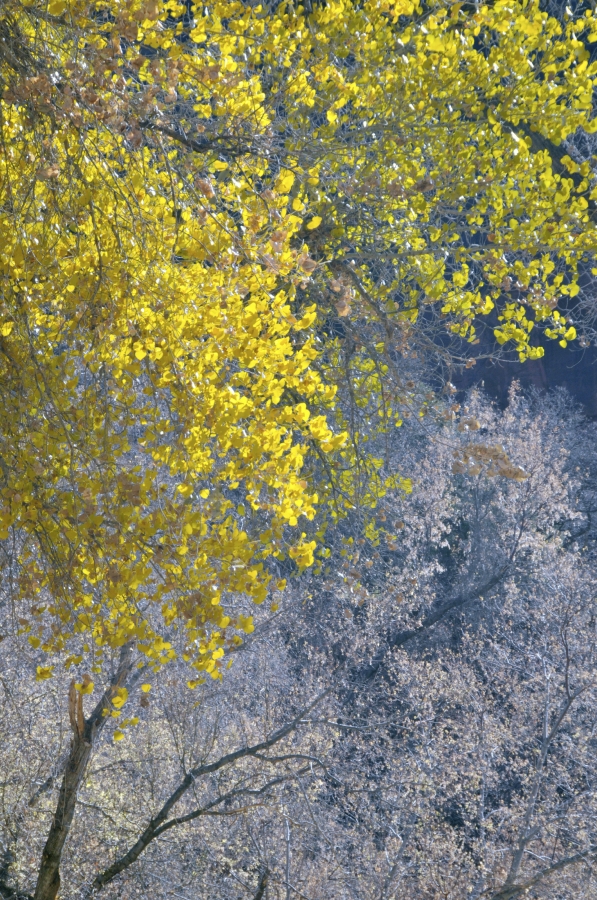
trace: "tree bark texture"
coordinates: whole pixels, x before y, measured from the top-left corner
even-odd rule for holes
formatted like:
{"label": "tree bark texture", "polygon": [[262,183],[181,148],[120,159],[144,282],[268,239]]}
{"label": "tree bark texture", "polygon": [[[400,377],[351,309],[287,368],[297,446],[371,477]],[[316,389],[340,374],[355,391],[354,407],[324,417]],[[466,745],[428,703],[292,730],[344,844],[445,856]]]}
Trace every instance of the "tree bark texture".
{"label": "tree bark texture", "polygon": [[111,706],[111,700],[118,688],[123,686],[131,672],[133,664],[131,646],[127,645],[122,649],[118,668],[109,686],[89,717],[84,719],[82,696],[72,681],[69,693],[69,714],[73,735],[69,756],[60,789],[57,806],[42,856],[33,900],[56,900],[60,886],[60,867],[64,846],[70,832],[76,805],[79,787],[84,776],[93,750],[94,741],[109,717],[107,713]]}

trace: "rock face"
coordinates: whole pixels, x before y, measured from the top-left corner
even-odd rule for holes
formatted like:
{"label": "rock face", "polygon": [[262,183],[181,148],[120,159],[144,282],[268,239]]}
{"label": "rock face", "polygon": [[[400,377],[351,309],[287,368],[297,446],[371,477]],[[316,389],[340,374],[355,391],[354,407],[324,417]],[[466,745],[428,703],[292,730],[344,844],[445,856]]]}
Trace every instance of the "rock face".
{"label": "rock face", "polygon": [[475,385],[483,386],[488,395],[497,401],[503,408],[506,404],[509,387],[514,380],[518,381],[524,389],[534,388],[544,392],[559,387],[566,388],[573,399],[583,407],[587,416],[591,418],[597,418],[597,348],[593,347],[583,350],[562,349],[556,342],[546,347],[544,359],[533,361],[528,361],[523,364],[485,361],[479,363],[473,368],[454,375],[451,380],[459,390],[466,390]]}

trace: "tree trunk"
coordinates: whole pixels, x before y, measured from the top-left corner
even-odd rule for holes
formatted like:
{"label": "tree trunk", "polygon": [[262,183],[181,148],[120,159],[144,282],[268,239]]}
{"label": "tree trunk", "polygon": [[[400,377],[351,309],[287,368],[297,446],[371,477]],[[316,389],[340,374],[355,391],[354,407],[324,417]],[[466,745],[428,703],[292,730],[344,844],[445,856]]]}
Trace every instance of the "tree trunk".
{"label": "tree trunk", "polygon": [[73,735],[70,752],[60,789],[56,810],[47,840],[42,855],[34,897],[34,900],[56,900],[60,885],[60,867],[63,849],[71,828],[80,784],[84,776],[92,753],[94,741],[109,717],[103,713],[110,709],[110,702],[117,689],[123,686],[131,672],[133,665],[131,644],[122,648],[119,666],[110,684],[88,719],[84,717],[81,693],[76,690],[72,681],[69,693],[69,714]]}

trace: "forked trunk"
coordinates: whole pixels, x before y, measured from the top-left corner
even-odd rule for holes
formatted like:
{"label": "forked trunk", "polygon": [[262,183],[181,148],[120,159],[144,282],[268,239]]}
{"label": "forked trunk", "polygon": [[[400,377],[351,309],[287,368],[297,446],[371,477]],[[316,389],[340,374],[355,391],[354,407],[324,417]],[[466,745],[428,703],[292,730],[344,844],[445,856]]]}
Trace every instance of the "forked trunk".
{"label": "forked trunk", "polygon": [[73,737],[69,756],[61,785],[56,809],[50,830],[42,855],[34,897],[34,900],[56,900],[60,886],[60,867],[64,845],[71,829],[77,800],[78,790],[87,768],[97,736],[109,718],[103,711],[110,709],[112,698],[118,688],[123,686],[131,672],[133,664],[131,644],[122,648],[119,666],[110,685],[88,719],[84,717],[81,693],[76,690],[74,682],[71,683],[69,694],[69,714]]}

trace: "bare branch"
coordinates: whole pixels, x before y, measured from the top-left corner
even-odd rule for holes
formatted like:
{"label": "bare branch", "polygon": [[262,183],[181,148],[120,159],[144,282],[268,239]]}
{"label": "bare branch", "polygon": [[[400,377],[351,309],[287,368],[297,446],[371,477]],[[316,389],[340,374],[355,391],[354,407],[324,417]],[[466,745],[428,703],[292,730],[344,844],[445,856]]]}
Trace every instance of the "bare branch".
{"label": "bare branch", "polygon": [[[290,722],[278,729],[270,738],[255,745],[240,748],[211,763],[201,765],[190,771],[164,804],[157,815],[151,820],[142,834],[129,851],[117,860],[107,869],[96,877],[91,885],[88,893],[97,892],[133,863],[162,830],[170,811],[199,777],[215,772],[243,758],[254,756],[276,744],[295,730],[307,714],[332,692],[333,688],[329,687],[321,693]],[[174,819],[172,825],[179,824]]]}

